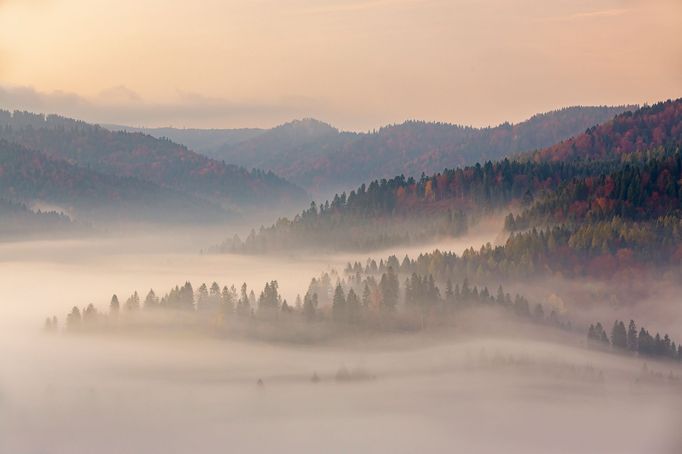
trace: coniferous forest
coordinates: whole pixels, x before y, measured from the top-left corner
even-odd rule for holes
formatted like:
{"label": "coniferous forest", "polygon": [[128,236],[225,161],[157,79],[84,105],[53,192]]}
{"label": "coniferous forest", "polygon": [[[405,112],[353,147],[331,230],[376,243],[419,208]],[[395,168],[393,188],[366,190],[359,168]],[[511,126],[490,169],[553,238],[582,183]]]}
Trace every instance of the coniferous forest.
{"label": "coniferous forest", "polygon": [[25,2],[0,0],[0,454],[372,453],[581,454],[680,454],[682,394],[682,96],[680,70],[682,11],[679,0],[555,2],[369,0],[180,2],[54,0]]}

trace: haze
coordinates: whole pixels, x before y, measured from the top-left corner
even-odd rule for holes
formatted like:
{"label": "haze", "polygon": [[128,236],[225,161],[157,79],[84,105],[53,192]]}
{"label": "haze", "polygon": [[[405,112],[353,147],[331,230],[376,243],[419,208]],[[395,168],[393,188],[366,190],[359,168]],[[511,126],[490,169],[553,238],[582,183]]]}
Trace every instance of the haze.
{"label": "haze", "polygon": [[663,0],[0,0],[0,454],[370,453],[559,454],[681,454],[682,445],[682,1]]}
{"label": "haze", "polygon": [[5,0],[0,3],[0,103],[6,108],[61,113],[89,121],[143,126],[226,127],[268,127],[299,117],[318,117],[343,129],[364,130],[413,118],[483,126],[525,119],[535,113],[575,104],[640,104],[682,95],[682,41],[673,38],[682,25],[682,5],[676,0],[521,1],[491,0],[351,0],[165,1]]}
{"label": "haze", "polygon": [[[212,242],[216,232],[199,231],[121,238],[11,243],[0,246],[0,286],[3,290],[3,304],[0,310],[0,453],[96,453],[149,452],[184,453],[199,447],[202,452],[413,452],[418,451],[508,453],[674,453],[679,452],[679,385],[666,382],[668,375],[682,378],[682,368],[675,364],[651,362],[643,373],[644,361],[584,349],[582,335],[514,324],[488,315],[461,319],[455,331],[357,337],[310,345],[207,339],[200,337],[51,336],[40,333],[38,321],[42,315],[91,302],[105,308],[111,291],[123,295],[152,285],[160,291],[189,277],[195,282],[218,280],[225,283],[246,281],[254,287],[276,275],[288,299],[305,286],[307,278],[333,266],[340,267],[363,254],[290,259],[282,257],[203,256],[191,251],[193,237]],[[492,229],[440,244],[422,245],[457,250],[494,240]],[[364,371],[370,379],[345,384],[336,377],[341,368]],[[561,290],[555,285],[530,287],[544,295]],[[648,382],[648,374],[661,374],[663,383]],[[389,253],[417,252],[395,248]],[[317,384],[310,381],[314,373],[321,379]]]}

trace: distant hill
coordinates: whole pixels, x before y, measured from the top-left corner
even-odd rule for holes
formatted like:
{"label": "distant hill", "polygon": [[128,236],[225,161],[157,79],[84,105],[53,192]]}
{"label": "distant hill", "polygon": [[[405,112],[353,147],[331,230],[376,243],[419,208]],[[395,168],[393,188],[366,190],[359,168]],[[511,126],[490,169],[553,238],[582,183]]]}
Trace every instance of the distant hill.
{"label": "distant hill", "polygon": [[[213,221],[227,218],[228,213],[202,199],[135,178],[110,175],[87,168],[77,166],[63,160],[53,159],[41,152],[30,150],[20,145],[0,140],[0,192],[5,202],[12,201],[15,207],[22,205],[41,207],[47,207],[67,214],[75,219],[114,222],[122,221],[151,222],[189,222],[194,220]],[[3,213],[8,214],[7,208]]]}
{"label": "distant hill", "polygon": [[33,211],[29,209],[24,205],[0,198],[0,218],[2,221],[0,224],[0,238],[4,239],[21,238],[49,235],[51,237],[61,234],[73,233],[76,231],[82,231],[85,226],[75,224],[68,216],[55,212],[49,212]]}
{"label": "distant hill", "polygon": [[[326,175],[330,180],[337,182],[336,187],[343,187],[341,179],[346,178],[354,185],[376,178],[388,178],[400,174],[417,177],[424,173],[428,175],[450,168],[509,157],[520,152],[546,147],[584,131],[589,127],[607,120],[632,106],[614,107],[573,107],[535,116],[528,120],[514,125],[507,123],[491,128],[473,128],[440,123],[432,123],[412,121],[383,128],[375,133],[362,135],[337,153],[326,153],[316,165],[313,172],[306,172],[304,177],[296,180],[305,186],[309,180],[316,186],[323,183],[320,174]],[[294,178],[287,170],[279,169],[285,178]]]}
{"label": "distant hill", "polygon": [[542,225],[563,223],[576,224],[599,221],[608,221],[616,217],[627,220],[640,221],[669,216],[682,217],[682,142],[678,142],[673,145],[657,151],[652,151],[642,158],[631,159],[614,172],[571,179],[562,183],[557,189],[516,216],[510,214],[506,221],[506,228],[511,231],[522,230]]}
{"label": "distant hill", "polygon": [[625,112],[611,120],[590,128],[583,133],[532,154],[534,160],[562,161],[584,159],[600,160],[617,159],[622,159],[634,153],[650,150],[657,147],[668,147],[682,142],[682,99],[678,99],[657,103],[651,106],[646,106],[633,112]]}
{"label": "distant hill", "polygon": [[[226,139],[221,147],[215,148],[215,143],[201,150],[208,155],[233,164],[270,170],[316,194],[325,196],[336,191],[346,190],[377,178],[389,178],[400,175],[419,177],[423,173],[430,174],[449,168],[502,158],[518,153],[547,147],[569,138],[636,106],[598,107],[580,107],[567,108],[538,115],[518,124],[505,123],[495,127],[477,128],[441,123],[414,121],[384,127],[372,133],[342,132],[328,124],[312,119],[297,120],[268,130],[206,130],[206,142],[223,134]],[[148,133],[167,135],[191,147],[200,133],[193,131],[194,137],[181,138],[187,130],[143,130]]]}
{"label": "distant hill", "polygon": [[202,129],[166,127],[152,128],[135,127],[116,125],[105,125],[101,127],[114,131],[123,131],[133,133],[140,133],[152,136],[158,138],[167,138],[174,142],[185,145],[192,150],[210,157],[215,157],[221,159],[219,151],[224,146],[237,144],[254,138],[265,132],[265,130],[256,128],[230,129]]}
{"label": "distant hill", "polygon": [[22,112],[0,111],[0,138],[43,153],[50,158],[63,160],[74,165],[118,177],[132,177],[166,188],[200,197],[219,204],[229,209],[236,207],[242,209],[257,208],[299,202],[307,198],[306,192],[270,172],[251,170],[212,159],[192,151],[167,139],[160,139],[140,133],[116,132],[82,122],[53,115],[47,116]]}
{"label": "distant hill", "polygon": [[[432,240],[440,236],[454,236],[463,232],[482,214],[519,207],[541,207],[541,213],[531,218],[566,217],[577,210],[592,210],[589,217],[602,220],[628,214],[639,220],[678,212],[680,208],[679,178],[680,174],[679,148],[682,143],[682,110],[676,107],[680,102],[670,101],[623,114],[561,144],[511,160],[507,158],[444,171],[417,179],[402,176],[374,181],[348,193],[337,194],[330,202],[312,206],[292,219],[280,219],[276,224],[253,233],[244,240],[233,239],[225,242],[223,250],[255,252],[289,249],[356,249],[379,248],[405,242]],[[572,146],[574,142],[583,143],[585,136],[597,137],[595,143],[601,143],[611,136],[594,131],[615,131],[620,140],[605,153],[600,146],[595,148]],[[556,149],[577,150],[575,155],[553,154]],[[621,149],[630,151],[625,164],[619,158]],[[519,221],[522,225],[531,222],[525,213]],[[648,156],[658,156],[666,161],[648,161]],[[606,216],[597,218],[599,212]]]}

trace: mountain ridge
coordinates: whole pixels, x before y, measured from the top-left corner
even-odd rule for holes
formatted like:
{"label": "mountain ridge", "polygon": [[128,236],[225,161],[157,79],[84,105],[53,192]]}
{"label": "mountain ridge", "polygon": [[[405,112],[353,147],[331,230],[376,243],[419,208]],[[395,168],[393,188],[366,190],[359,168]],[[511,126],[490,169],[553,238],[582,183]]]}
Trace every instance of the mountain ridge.
{"label": "mountain ridge", "polygon": [[207,199],[228,209],[243,209],[252,206],[260,207],[304,200],[307,196],[303,190],[270,172],[253,169],[249,171],[242,167],[215,160],[189,150],[186,146],[140,133],[132,133],[108,130],[99,126],[55,115],[0,111],[0,138],[43,153],[50,158],[63,160],[80,167],[90,168],[109,175],[135,178]]}
{"label": "mountain ridge", "polygon": [[[281,219],[271,226],[252,233],[243,241],[236,239],[226,241],[222,246],[223,250],[254,252],[305,247],[343,249],[379,248],[435,236],[453,236],[465,232],[472,218],[488,213],[509,210],[514,206],[525,208],[572,181],[597,182],[617,173],[625,163],[645,167],[647,157],[643,152],[654,155],[676,155],[682,142],[682,99],[643,107],[634,112],[629,111],[557,145],[511,160],[507,158],[450,169],[417,179],[401,175],[388,179],[376,179],[347,193],[336,194],[332,200],[319,205],[313,204],[292,219]],[[596,143],[616,143],[608,139],[608,131],[626,139],[627,144],[641,144],[640,148],[630,147],[631,159],[623,164],[621,153],[610,157],[599,152],[594,158],[552,159],[555,147],[572,150],[582,148],[571,145],[585,142],[585,136],[596,137]],[[626,173],[623,194],[648,192],[653,200],[660,196],[652,185],[642,187],[646,178],[654,178],[671,198],[666,207],[680,202],[677,186],[669,180],[679,174],[679,169],[668,172],[667,176],[658,176],[660,165],[647,173]],[[359,245],[356,238],[363,238]]]}
{"label": "mountain ridge", "polygon": [[413,120],[387,125],[368,133],[342,131],[325,122],[309,118],[295,120],[253,133],[253,137],[231,141],[218,148],[203,149],[204,153],[214,158],[244,166],[268,169],[281,176],[300,185],[316,195],[329,196],[338,191],[348,190],[375,178],[391,178],[400,174],[417,177],[461,165],[466,165],[544,148],[583,132],[588,128],[612,118],[617,114],[638,107],[631,105],[617,106],[574,106],[534,115],[526,120],[514,124],[507,122],[494,126],[479,128],[440,122]]}
{"label": "mountain ridge", "polygon": [[132,221],[165,221],[188,222],[194,217],[200,217],[206,221],[213,221],[228,217],[228,213],[201,199],[165,188],[137,178],[111,175],[87,168],[74,165],[64,160],[54,159],[41,152],[28,149],[18,144],[0,140],[0,188],[3,198],[12,203],[25,205],[44,204],[56,207],[78,220],[99,220],[107,222]]}

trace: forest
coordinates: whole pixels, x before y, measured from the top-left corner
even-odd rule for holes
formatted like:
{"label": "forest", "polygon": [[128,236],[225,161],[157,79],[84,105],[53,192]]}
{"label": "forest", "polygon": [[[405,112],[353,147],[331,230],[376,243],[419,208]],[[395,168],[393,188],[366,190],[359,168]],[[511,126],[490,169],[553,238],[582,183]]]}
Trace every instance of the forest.
{"label": "forest", "polygon": [[[587,347],[666,360],[682,361],[682,345],[677,346],[668,334],[651,334],[643,326],[638,330],[635,322],[631,320],[626,331],[624,322],[616,320],[609,335],[599,321],[586,328],[574,324],[567,316],[517,294],[513,297],[500,284],[494,292],[483,286],[471,285],[467,278],[455,285],[449,277],[443,286],[439,286],[433,276],[394,270],[395,257],[391,257],[386,263],[370,261],[364,270],[360,264],[348,265],[344,277],[333,271],[312,279],[302,299],[300,293],[291,304],[280,295],[278,282],[274,280],[266,283],[258,295],[244,283],[238,290],[235,285],[201,284],[196,290],[188,281],[159,297],[151,288],[144,298],[136,291],[123,301],[114,293],[106,310],[99,309],[92,303],[82,308],[75,306],[63,319],[63,328],[57,316],[46,317],[44,332],[88,335],[123,334],[127,335],[156,333],[157,337],[181,333],[224,338],[245,338],[284,342],[305,343],[323,342],[340,337],[374,336],[387,332],[415,332],[427,330],[456,330],[464,334],[484,330],[493,316],[501,317],[522,333],[528,323],[550,329],[573,332],[586,331]],[[486,322],[477,327],[470,315],[478,311]]]}
{"label": "forest", "polygon": [[[313,279],[307,292],[291,304],[279,295],[277,281],[267,282],[258,296],[244,284],[240,288],[203,284],[195,290],[189,282],[175,288],[160,298],[151,289],[143,299],[136,292],[122,302],[114,295],[106,311],[99,310],[92,304],[82,308],[74,307],[63,320],[65,333],[82,335],[152,333],[159,336],[187,333],[203,336],[256,339],[300,343],[327,342],[340,337],[375,336],[385,333],[452,329],[463,314],[483,308],[520,323],[519,329],[523,329],[523,323],[535,323],[559,329],[571,329],[570,322],[562,322],[555,312],[545,314],[542,305],[529,306],[529,302],[520,295],[512,296],[499,287],[495,296],[485,288],[480,289],[465,282],[461,286],[448,283],[442,296],[432,277],[414,275],[407,278],[402,288],[395,273],[390,269],[380,276],[368,276],[361,281],[350,280],[330,285],[328,275]],[[60,332],[59,318],[52,316],[45,320],[45,331],[51,333]]]}
{"label": "forest", "polygon": [[669,147],[677,145],[682,141],[682,102],[679,98],[656,103],[650,106],[645,106],[633,111],[628,111],[616,116],[612,120],[590,127],[584,133],[528,155],[534,160],[565,161],[584,159],[595,160],[622,160],[633,154],[661,147]]}
{"label": "forest", "polygon": [[610,221],[586,224],[576,228],[557,226],[512,234],[502,245],[485,244],[479,248],[469,248],[460,254],[448,251],[434,251],[420,254],[413,259],[407,256],[400,262],[394,255],[379,265],[370,260],[364,268],[357,261],[353,268],[361,270],[376,266],[381,270],[383,263],[390,263],[401,272],[433,273],[436,278],[443,280],[464,276],[475,281],[484,281],[492,278],[507,279],[543,280],[548,277],[558,275],[570,278],[589,278],[626,281],[634,276],[656,275],[661,269],[676,276],[681,272],[682,248],[682,220],[676,217],[664,217],[645,223],[634,223],[615,218]]}
{"label": "forest", "polygon": [[578,223],[608,220],[617,217],[633,221],[644,221],[663,216],[672,216],[679,217],[682,206],[682,153],[678,145],[667,149],[655,150],[644,157],[637,159],[631,159],[619,169],[610,173],[583,177],[576,177],[563,182],[557,190],[549,193],[542,199],[525,208],[523,212],[515,216],[510,214],[506,219],[505,226],[509,231],[522,230],[534,226],[556,223]]}
{"label": "forest", "polygon": [[167,139],[159,139],[145,134],[111,131],[95,125],[55,115],[46,116],[27,112],[16,112],[0,111],[0,139],[43,153],[51,159],[65,161],[78,166],[121,178],[131,178],[211,200],[226,207],[245,207],[252,203],[261,206],[299,202],[307,198],[305,191],[270,172],[257,169],[250,170],[206,157]]}
{"label": "forest", "polygon": [[536,115],[527,120],[513,124],[506,122],[497,126],[481,128],[443,123],[411,120],[400,124],[392,124],[364,133],[340,131],[326,123],[312,119],[297,120],[259,133],[254,137],[229,143],[207,152],[212,156],[242,165],[268,169],[304,187],[314,194],[324,196],[332,191],[343,190],[377,178],[391,178],[400,174],[416,177],[423,173],[432,174],[446,168],[471,165],[488,160],[498,160],[522,152],[528,152],[549,146],[583,132],[591,126],[610,120],[616,115],[638,107],[637,106],[576,106]]}
{"label": "forest", "polygon": [[[246,239],[233,238],[226,241],[217,249],[224,252],[259,253],[307,248],[336,250],[379,249],[391,245],[462,234],[484,216],[508,214],[505,224],[508,231],[524,230],[532,226],[541,227],[578,220],[587,222],[620,218],[631,221],[645,220],[656,223],[657,216],[680,216],[680,136],[682,129],[682,101],[669,101],[622,114],[610,121],[562,143],[561,147],[578,150],[588,142],[595,154],[579,159],[545,159],[553,153],[561,154],[563,148],[552,147],[528,155],[460,168],[444,170],[429,177],[423,174],[419,180],[401,175],[391,179],[376,180],[348,193],[336,194],[331,201],[315,204],[292,219],[282,218],[271,226],[252,231]],[[607,156],[599,144],[613,151]]]}
{"label": "forest", "polygon": [[[227,219],[229,215],[217,205],[200,198],[133,177],[111,175],[75,165],[63,160],[52,159],[43,153],[25,148],[20,145],[0,140],[0,189],[2,197],[13,203],[27,206],[35,203],[39,205],[46,204],[54,207],[72,220],[87,224],[99,221],[106,223],[119,223],[126,220],[141,222],[190,222],[199,218],[204,222],[214,222]],[[49,230],[45,224],[41,230]]]}
{"label": "forest", "polygon": [[41,234],[48,227],[53,236],[67,235],[79,231],[87,231],[90,226],[74,223],[69,217],[55,211],[30,210],[25,205],[0,198],[0,217],[3,221],[0,225],[0,235],[4,238],[19,238]]}
{"label": "forest", "polygon": [[71,0],[0,0],[0,454],[415,454],[682,454],[682,0],[511,1],[507,0],[213,0],[209,1]]}

